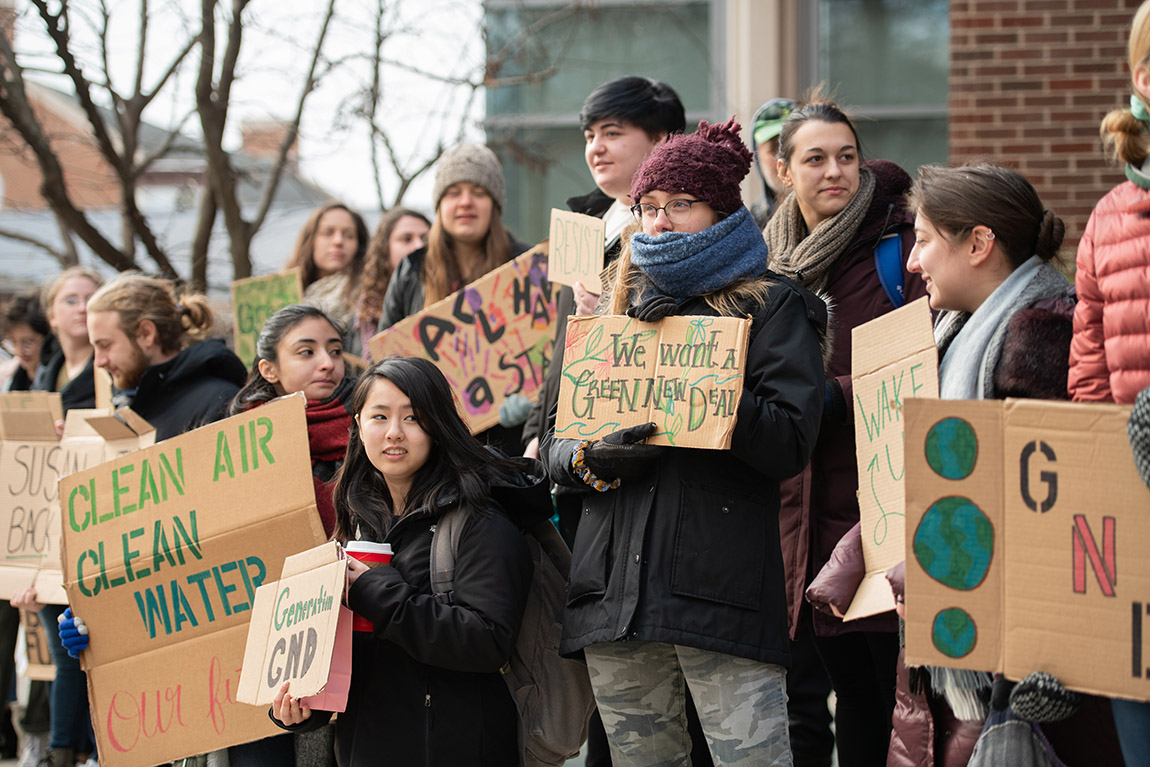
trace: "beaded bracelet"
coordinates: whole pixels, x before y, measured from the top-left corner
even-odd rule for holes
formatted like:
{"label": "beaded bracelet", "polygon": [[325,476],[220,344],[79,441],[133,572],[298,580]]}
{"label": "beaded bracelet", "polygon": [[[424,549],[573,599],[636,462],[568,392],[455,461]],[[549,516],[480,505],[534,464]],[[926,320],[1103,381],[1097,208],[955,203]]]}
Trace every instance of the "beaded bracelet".
{"label": "beaded bracelet", "polygon": [[574,473],[586,484],[598,492],[604,492],[619,487],[620,483],[619,477],[609,483],[595,476],[593,472],[585,464],[585,451],[593,442],[585,440],[580,442],[572,456],[571,463]]}

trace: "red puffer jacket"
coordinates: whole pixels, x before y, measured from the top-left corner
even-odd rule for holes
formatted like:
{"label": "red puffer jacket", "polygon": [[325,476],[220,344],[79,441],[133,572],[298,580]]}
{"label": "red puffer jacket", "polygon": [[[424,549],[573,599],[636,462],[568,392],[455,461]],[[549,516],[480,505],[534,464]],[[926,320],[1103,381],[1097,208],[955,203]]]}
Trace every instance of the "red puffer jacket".
{"label": "red puffer jacket", "polygon": [[1069,393],[1074,401],[1110,401],[1132,404],[1138,392],[1150,384],[1150,192],[1127,181],[1116,187],[1096,205],[1078,249],[1076,283],[1078,298],[1074,319],[1074,333],[1070,353]]}

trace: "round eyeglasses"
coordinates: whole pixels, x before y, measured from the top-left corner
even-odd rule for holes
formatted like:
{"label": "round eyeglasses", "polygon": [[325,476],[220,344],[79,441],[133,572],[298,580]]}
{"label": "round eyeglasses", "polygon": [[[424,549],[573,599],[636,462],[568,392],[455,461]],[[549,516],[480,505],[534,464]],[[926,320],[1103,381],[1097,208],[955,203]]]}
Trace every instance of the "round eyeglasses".
{"label": "round eyeglasses", "polygon": [[653,225],[660,211],[664,211],[671,223],[678,225],[685,224],[690,218],[693,204],[705,202],[700,200],[680,198],[670,200],[663,206],[658,206],[648,203],[640,203],[631,207],[631,211],[636,219],[645,226]]}

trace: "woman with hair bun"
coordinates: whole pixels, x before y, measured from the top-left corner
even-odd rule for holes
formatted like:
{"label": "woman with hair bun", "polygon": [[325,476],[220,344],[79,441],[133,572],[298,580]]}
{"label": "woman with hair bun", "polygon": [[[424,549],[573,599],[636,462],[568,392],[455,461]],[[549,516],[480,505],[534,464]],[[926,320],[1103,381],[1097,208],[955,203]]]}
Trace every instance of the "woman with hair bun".
{"label": "woman with hair bun", "polygon": [[[1045,301],[1065,322],[1073,309],[1068,280],[1055,266],[1065,229],[1062,220],[1044,207],[1031,183],[1018,172],[992,163],[951,168],[935,166],[921,167],[909,201],[916,214],[915,229],[916,241],[906,266],[922,278],[936,316],[935,336],[940,356],[940,398],[945,399],[996,399],[1008,396],[1065,399],[1069,324],[1049,337],[1040,334],[1033,315],[1019,313]],[[1020,339],[1015,335],[1029,330],[1036,334]]]}
{"label": "woman with hair bun", "polygon": [[[1127,181],[1114,188],[1095,207],[1078,247],[1076,281],[1078,296],[1070,358],[1069,392],[1074,401],[1133,403],[1139,393],[1150,384],[1150,216],[1150,108],[1150,2],[1143,2],[1132,19],[1127,58],[1134,91],[1130,98],[1130,108],[1111,111],[1102,122],[1101,135],[1117,160],[1124,162]],[[1150,764],[1150,703],[1113,699],[1112,706],[1126,764]]]}

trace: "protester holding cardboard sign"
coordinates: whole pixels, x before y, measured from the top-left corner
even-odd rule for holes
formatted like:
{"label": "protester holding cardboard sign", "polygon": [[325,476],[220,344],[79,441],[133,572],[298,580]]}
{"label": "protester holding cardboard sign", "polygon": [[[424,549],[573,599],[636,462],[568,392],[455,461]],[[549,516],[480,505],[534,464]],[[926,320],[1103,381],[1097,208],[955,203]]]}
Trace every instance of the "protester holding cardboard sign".
{"label": "protester holding cardboard sign", "polygon": [[[1150,384],[1150,279],[1146,278],[1150,255],[1144,240],[1150,232],[1150,222],[1143,213],[1150,198],[1150,176],[1145,162],[1150,153],[1150,141],[1147,137],[1150,112],[1150,2],[1143,2],[1134,16],[1129,37],[1127,61],[1133,86],[1129,109],[1114,110],[1105,116],[1101,127],[1103,138],[1116,159],[1124,163],[1127,181],[1114,188],[1095,207],[1078,247],[1076,281],[1079,299],[1074,318],[1074,335],[1071,349],[1069,390],[1073,400],[1130,403]],[[1127,764],[1150,764],[1150,704],[1114,699],[1113,708]]]}
{"label": "protester holding cardboard sign", "polygon": [[[387,288],[378,330],[382,331],[441,300],[528,250],[528,246],[518,241],[504,229],[501,218],[505,200],[505,187],[502,168],[494,152],[484,146],[462,143],[447,150],[438,160],[433,193],[435,211],[427,246],[413,252],[398,265]],[[523,396],[512,396],[500,407],[500,425],[482,432],[481,439],[495,444],[509,454],[519,453],[523,425],[531,405]]]}
{"label": "protester holding cardboard sign", "polygon": [[642,227],[621,254],[610,294],[610,313],[631,315],[640,327],[671,315],[752,316],[750,340],[730,450],[703,450],[642,444],[656,424],[626,428],[593,442],[544,436],[540,452],[555,483],[593,488],[576,536],[561,652],[584,652],[615,765],[681,763],[690,751],[680,690],[689,685],[715,765],[791,764],[783,670],[790,661],[777,522],[779,479],[799,472],[809,459],[822,411],[823,373],[818,331],[825,330],[826,305],[792,281],[766,271],[765,242],[740,199],[739,183],[750,170],[751,158],[733,118],[720,126],[703,122],[692,136],[674,136],[651,152],[632,182],[633,213]]}
{"label": "protester holding cardboard sign", "polygon": [[[299,268],[304,292],[304,303],[315,305],[346,328],[350,327],[355,315],[368,240],[366,224],[360,215],[342,203],[331,201],[320,206],[313,211],[301,229],[293,253],[285,264],[284,269]],[[358,335],[348,334],[344,341],[350,353],[360,353]]]}
{"label": "protester holding cardboard sign", "polygon": [[351,415],[347,407],[355,377],[348,377],[342,354],[342,331],[319,308],[303,305],[292,305],[279,310],[266,321],[257,344],[257,358],[245,384],[232,401],[228,414],[233,415],[259,406],[276,397],[301,392],[307,396],[308,434],[318,510],[325,534],[329,539],[335,531],[335,512],[333,502],[334,479],[346,451]]}
{"label": "protester holding cardboard sign", "polygon": [[[809,468],[783,485],[782,538],[792,636],[814,629],[815,642],[836,693],[836,740],[842,766],[881,764],[887,751],[898,645],[894,612],[846,624],[833,616],[811,611],[803,599],[812,575],[820,571],[840,539],[860,520],[857,462],[854,445],[854,400],[851,373],[852,329],[895,309],[891,295],[910,301],[923,295],[923,284],[905,272],[904,261],[913,245],[912,222],[904,200],[911,178],[897,165],[880,159],[863,163],[857,131],[845,111],[816,91],[789,113],[779,134],[777,169],[784,185],[790,189],[764,230],[772,269],[792,277],[806,288],[828,295],[834,308],[834,349],[826,371],[826,408]],[[897,277],[888,294],[879,271],[875,248],[888,237],[903,254],[895,263]]]}
{"label": "protester holding cardboard sign", "polygon": [[[338,476],[336,491],[337,537],[344,541],[360,539],[391,544],[390,566],[371,567],[349,559],[347,604],[375,628],[354,636],[352,680],[346,710],[336,720],[336,749],[343,767],[365,767],[382,762],[409,765],[510,765],[519,763],[517,709],[499,672],[511,654],[524,611],[532,572],[531,557],[515,523],[507,515],[525,516],[547,498],[537,462],[500,456],[476,442],[457,413],[446,377],[429,361],[416,358],[388,358],[374,365],[359,379],[352,397],[353,422],[346,460]],[[430,557],[435,524],[445,512],[466,508],[455,562],[453,600],[440,599],[433,593]],[[331,715],[301,706],[285,683],[273,706],[273,717],[286,726],[309,730],[326,722]]]}
{"label": "protester holding cardboard sign", "polygon": [[[1017,171],[988,163],[954,168],[923,166],[909,198],[914,214],[916,243],[906,265],[925,282],[932,309],[939,311],[933,330],[940,356],[939,387],[941,399],[994,399],[1008,396],[1065,399],[1073,302],[1068,281],[1054,266],[1065,229],[1062,221],[1044,206],[1030,182]],[[990,673],[930,666],[918,670],[920,684],[911,690],[907,669],[900,663],[897,692],[898,698],[888,762],[889,766],[964,763],[970,758],[976,732],[987,715],[992,680]],[[937,734],[929,734],[933,717]]]}
{"label": "protester holding cardboard sign", "polygon": [[[96,272],[84,267],[73,267],[63,271],[42,293],[42,302],[58,346],[55,355],[39,369],[31,389],[59,392],[64,412],[75,408],[90,408],[95,406],[94,354],[86,323],[90,300],[104,282]],[[69,657],[53,632],[49,632],[49,646],[57,672],[51,691],[51,724],[50,745],[53,760],[66,759],[73,753],[91,753],[95,747],[87,724],[88,710],[85,676],[76,660]],[[39,605],[34,588],[13,599],[14,605],[38,612],[44,625],[54,627],[64,607],[60,605]],[[61,432],[63,424],[58,423],[56,431]]]}

